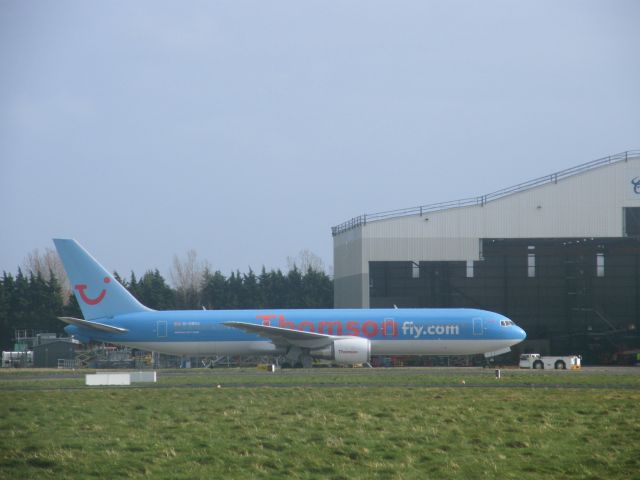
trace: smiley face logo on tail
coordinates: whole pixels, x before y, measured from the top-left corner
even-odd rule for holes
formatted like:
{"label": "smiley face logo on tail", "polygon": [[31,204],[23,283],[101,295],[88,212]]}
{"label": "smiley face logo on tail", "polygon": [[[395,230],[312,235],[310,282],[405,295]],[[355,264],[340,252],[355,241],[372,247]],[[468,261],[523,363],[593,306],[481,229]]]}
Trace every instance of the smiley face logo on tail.
{"label": "smiley face logo on tail", "polygon": [[[102,289],[99,295],[95,298],[91,298],[86,295],[85,290],[89,287],[85,284],[77,284],[74,288],[78,291],[80,296],[85,303],[89,305],[96,305],[100,303],[104,298],[106,294],[106,289]],[[106,284],[110,283],[111,279],[109,277],[105,277],[103,281]]]}

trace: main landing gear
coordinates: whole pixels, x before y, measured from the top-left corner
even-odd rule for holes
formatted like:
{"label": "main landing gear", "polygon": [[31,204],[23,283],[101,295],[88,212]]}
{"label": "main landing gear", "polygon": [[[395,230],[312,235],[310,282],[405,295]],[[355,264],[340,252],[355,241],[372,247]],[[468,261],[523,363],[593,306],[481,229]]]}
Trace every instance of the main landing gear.
{"label": "main landing gear", "polygon": [[313,364],[313,357],[309,353],[308,349],[303,349],[299,347],[291,347],[286,353],[284,361],[281,366],[283,368],[312,368]]}

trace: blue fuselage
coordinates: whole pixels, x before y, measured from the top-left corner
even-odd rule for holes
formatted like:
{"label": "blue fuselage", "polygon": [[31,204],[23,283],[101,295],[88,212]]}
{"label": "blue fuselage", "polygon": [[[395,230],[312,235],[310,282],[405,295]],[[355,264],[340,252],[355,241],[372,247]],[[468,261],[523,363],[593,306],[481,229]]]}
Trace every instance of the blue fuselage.
{"label": "blue fuselage", "polygon": [[240,310],[150,311],[119,315],[112,318],[95,319],[127,330],[121,333],[110,333],[72,325],[67,326],[65,330],[83,342],[91,340],[125,345],[142,349],[177,355],[237,355],[261,353],[282,353],[281,349],[268,338],[225,325],[224,322],[242,322],[319,333],[327,335],[361,337],[371,340],[371,355],[448,355],[483,353],[507,348],[523,340],[527,334],[501,314],[475,309],[324,309],[320,310]]}

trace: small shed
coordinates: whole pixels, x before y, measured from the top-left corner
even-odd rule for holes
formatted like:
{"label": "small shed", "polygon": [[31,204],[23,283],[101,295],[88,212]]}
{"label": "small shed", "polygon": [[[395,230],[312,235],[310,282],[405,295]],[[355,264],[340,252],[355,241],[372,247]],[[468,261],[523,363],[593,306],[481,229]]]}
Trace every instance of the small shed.
{"label": "small shed", "polygon": [[75,344],[67,340],[59,339],[57,340],[34,346],[33,351],[33,366],[37,368],[57,368],[59,359],[73,360],[75,357]]}

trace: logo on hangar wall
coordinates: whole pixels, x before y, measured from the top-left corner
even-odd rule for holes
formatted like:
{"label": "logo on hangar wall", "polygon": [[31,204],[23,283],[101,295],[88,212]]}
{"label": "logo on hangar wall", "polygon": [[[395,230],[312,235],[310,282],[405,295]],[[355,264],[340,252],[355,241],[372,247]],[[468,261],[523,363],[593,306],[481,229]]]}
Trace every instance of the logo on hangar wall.
{"label": "logo on hangar wall", "polygon": [[640,177],[636,177],[631,180],[632,187],[633,185],[633,190],[634,194],[640,195]]}

